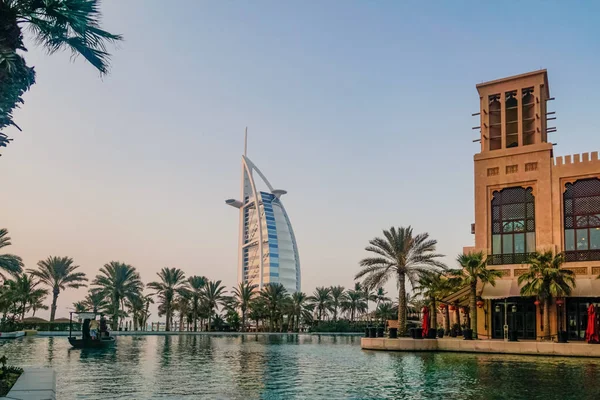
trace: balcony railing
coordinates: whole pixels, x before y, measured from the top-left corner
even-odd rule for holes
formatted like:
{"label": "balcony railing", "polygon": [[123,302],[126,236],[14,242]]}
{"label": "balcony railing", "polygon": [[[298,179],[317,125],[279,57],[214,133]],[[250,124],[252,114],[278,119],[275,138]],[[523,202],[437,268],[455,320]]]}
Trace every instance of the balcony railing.
{"label": "balcony railing", "polygon": [[565,262],[590,261],[596,261],[600,260],[600,250],[588,250],[584,251],[568,251],[564,252],[565,256]]}
{"label": "balcony railing", "polygon": [[516,254],[493,254],[488,257],[488,265],[498,265],[519,264],[526,263],[534,253],[518,253]]}

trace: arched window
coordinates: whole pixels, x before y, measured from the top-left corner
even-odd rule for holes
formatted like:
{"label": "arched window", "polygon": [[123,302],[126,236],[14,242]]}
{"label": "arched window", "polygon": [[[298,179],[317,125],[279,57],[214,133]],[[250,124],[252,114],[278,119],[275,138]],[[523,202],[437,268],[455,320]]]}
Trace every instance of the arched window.
{"label": "arched window", "polygon": [[579,180],[572,184],[567,184],[566,189],[563,195],[564,213],[565,253],[566,261],[581,261],[600,260],[600,179],[589,179]]}
{"label": "arched window", "polygon": [[530,253],[535,252],[535,201],[531,188],[513,187],[494,192],[492,202],[492,256],[489,263],[495,265],[510,264],[518,264],[526,261]]}

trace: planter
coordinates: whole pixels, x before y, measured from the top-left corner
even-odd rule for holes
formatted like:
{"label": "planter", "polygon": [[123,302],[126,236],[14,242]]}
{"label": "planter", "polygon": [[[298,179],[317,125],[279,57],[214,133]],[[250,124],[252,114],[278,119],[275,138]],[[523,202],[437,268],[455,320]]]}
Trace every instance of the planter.
{"label": "planter", "polygon": [[384,327],[380,326],[376,328],[376,336],[380,338],[383,337],[384,337]]}
{"label": "planter", "polygon": [[463,329],[463,336],[464,340],[473,340],[473,330],[471,329]]}
{"label": "planter", "polygon": [[414,329],[415,333],[415,339],[422,339],[423,337],[423,329],[421,328],[416,328]]}
{"label": "planter", "polygon": [[394,339],[398,338],[398,329],[396,328],[389,328],[389,337],[390,339]]}
{"label": "planter", "polygon": [[438,329],[437,334],[439,338],[443,338],[445,333],[444,329]]}
{"label": "planter", "polygon": [[455,330],[451,330],[449,336],[455,338],[458,336],[458,332]]}
{"label": "planter", "polygon": [[369,337],[371,338],[375,338],[376,336],[376,328],[374,327],[369,327]]}
{"label": "planter", "polygon": [[367,337],[368,339],[369,335],[369,327],[366,327],[365,330],[365,337]]}
{"label": "planter", "polygon": [[430,339],[436,339],[437,331],[436,329],[432,328],[430,328],[427,333],[427,338]]}
{"label": "planter", "polygon": [[412,339],[415,339],[416,337],[416,328],[410,328],[409,330],[409,334]]}
{"label": "planter", "polygon": [[567,337],[567,332],[565,331],[559,331],[558,334],[558,343],[566,343],[568,342]]}
{"label": "planter", "polygon": [[518,340],[517,335],[517,331],[510,331],[509,329],[508,336],[508,341],[513,342],[519,341]]}

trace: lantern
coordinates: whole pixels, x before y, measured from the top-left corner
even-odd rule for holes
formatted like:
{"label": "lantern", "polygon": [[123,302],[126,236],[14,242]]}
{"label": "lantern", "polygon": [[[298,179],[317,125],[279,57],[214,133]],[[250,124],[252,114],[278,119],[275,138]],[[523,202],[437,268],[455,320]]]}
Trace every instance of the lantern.
{"label": "lantern", "polygon": [[455,311],[456,309],[457,308],[453,305],[450,305],[449,308],[450,311]]}
{"label": "lantern", "polygon": [[476,303],[476,304],[478,308],[482,308],[484,305],[484,301],[482,300],[478,300]]}
{"label": "lantern", "polygon": [[564,304],[564,300],[560,298],[556,300],[556,304],[560,306]]}
{"label": "lantern", "polygon": [[534,302],[534,303],[536,307],[539,306],[541,302],[540,301],[536,299]]}
{"label": "lantern", "polygon": [[439,307],[442,311],[443,310],[446,308],[446,304],[442,303],[441,303]]}

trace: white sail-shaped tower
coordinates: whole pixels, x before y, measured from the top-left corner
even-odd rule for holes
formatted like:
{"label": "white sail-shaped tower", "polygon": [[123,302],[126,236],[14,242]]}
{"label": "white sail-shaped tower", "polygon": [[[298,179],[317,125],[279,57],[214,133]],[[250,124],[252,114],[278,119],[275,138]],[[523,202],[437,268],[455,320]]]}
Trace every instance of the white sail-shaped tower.
{"label": "white sail-shaped tower", "polygon": [[[270,283],[281,283],[290,294],[301,290],[300,264],[297,244],[289,218],[280,197],[288,192],[282,190],[274,189],[262,172],[244,155],[242,159],[242,177],[241,200],[229,199],[225,203],[240,210],[239,248],[238,259],[238,282],[249,282],[256,285],[260,289]],[[258,190],[255,180],[254,171],[266,186],[268,191]]]}

